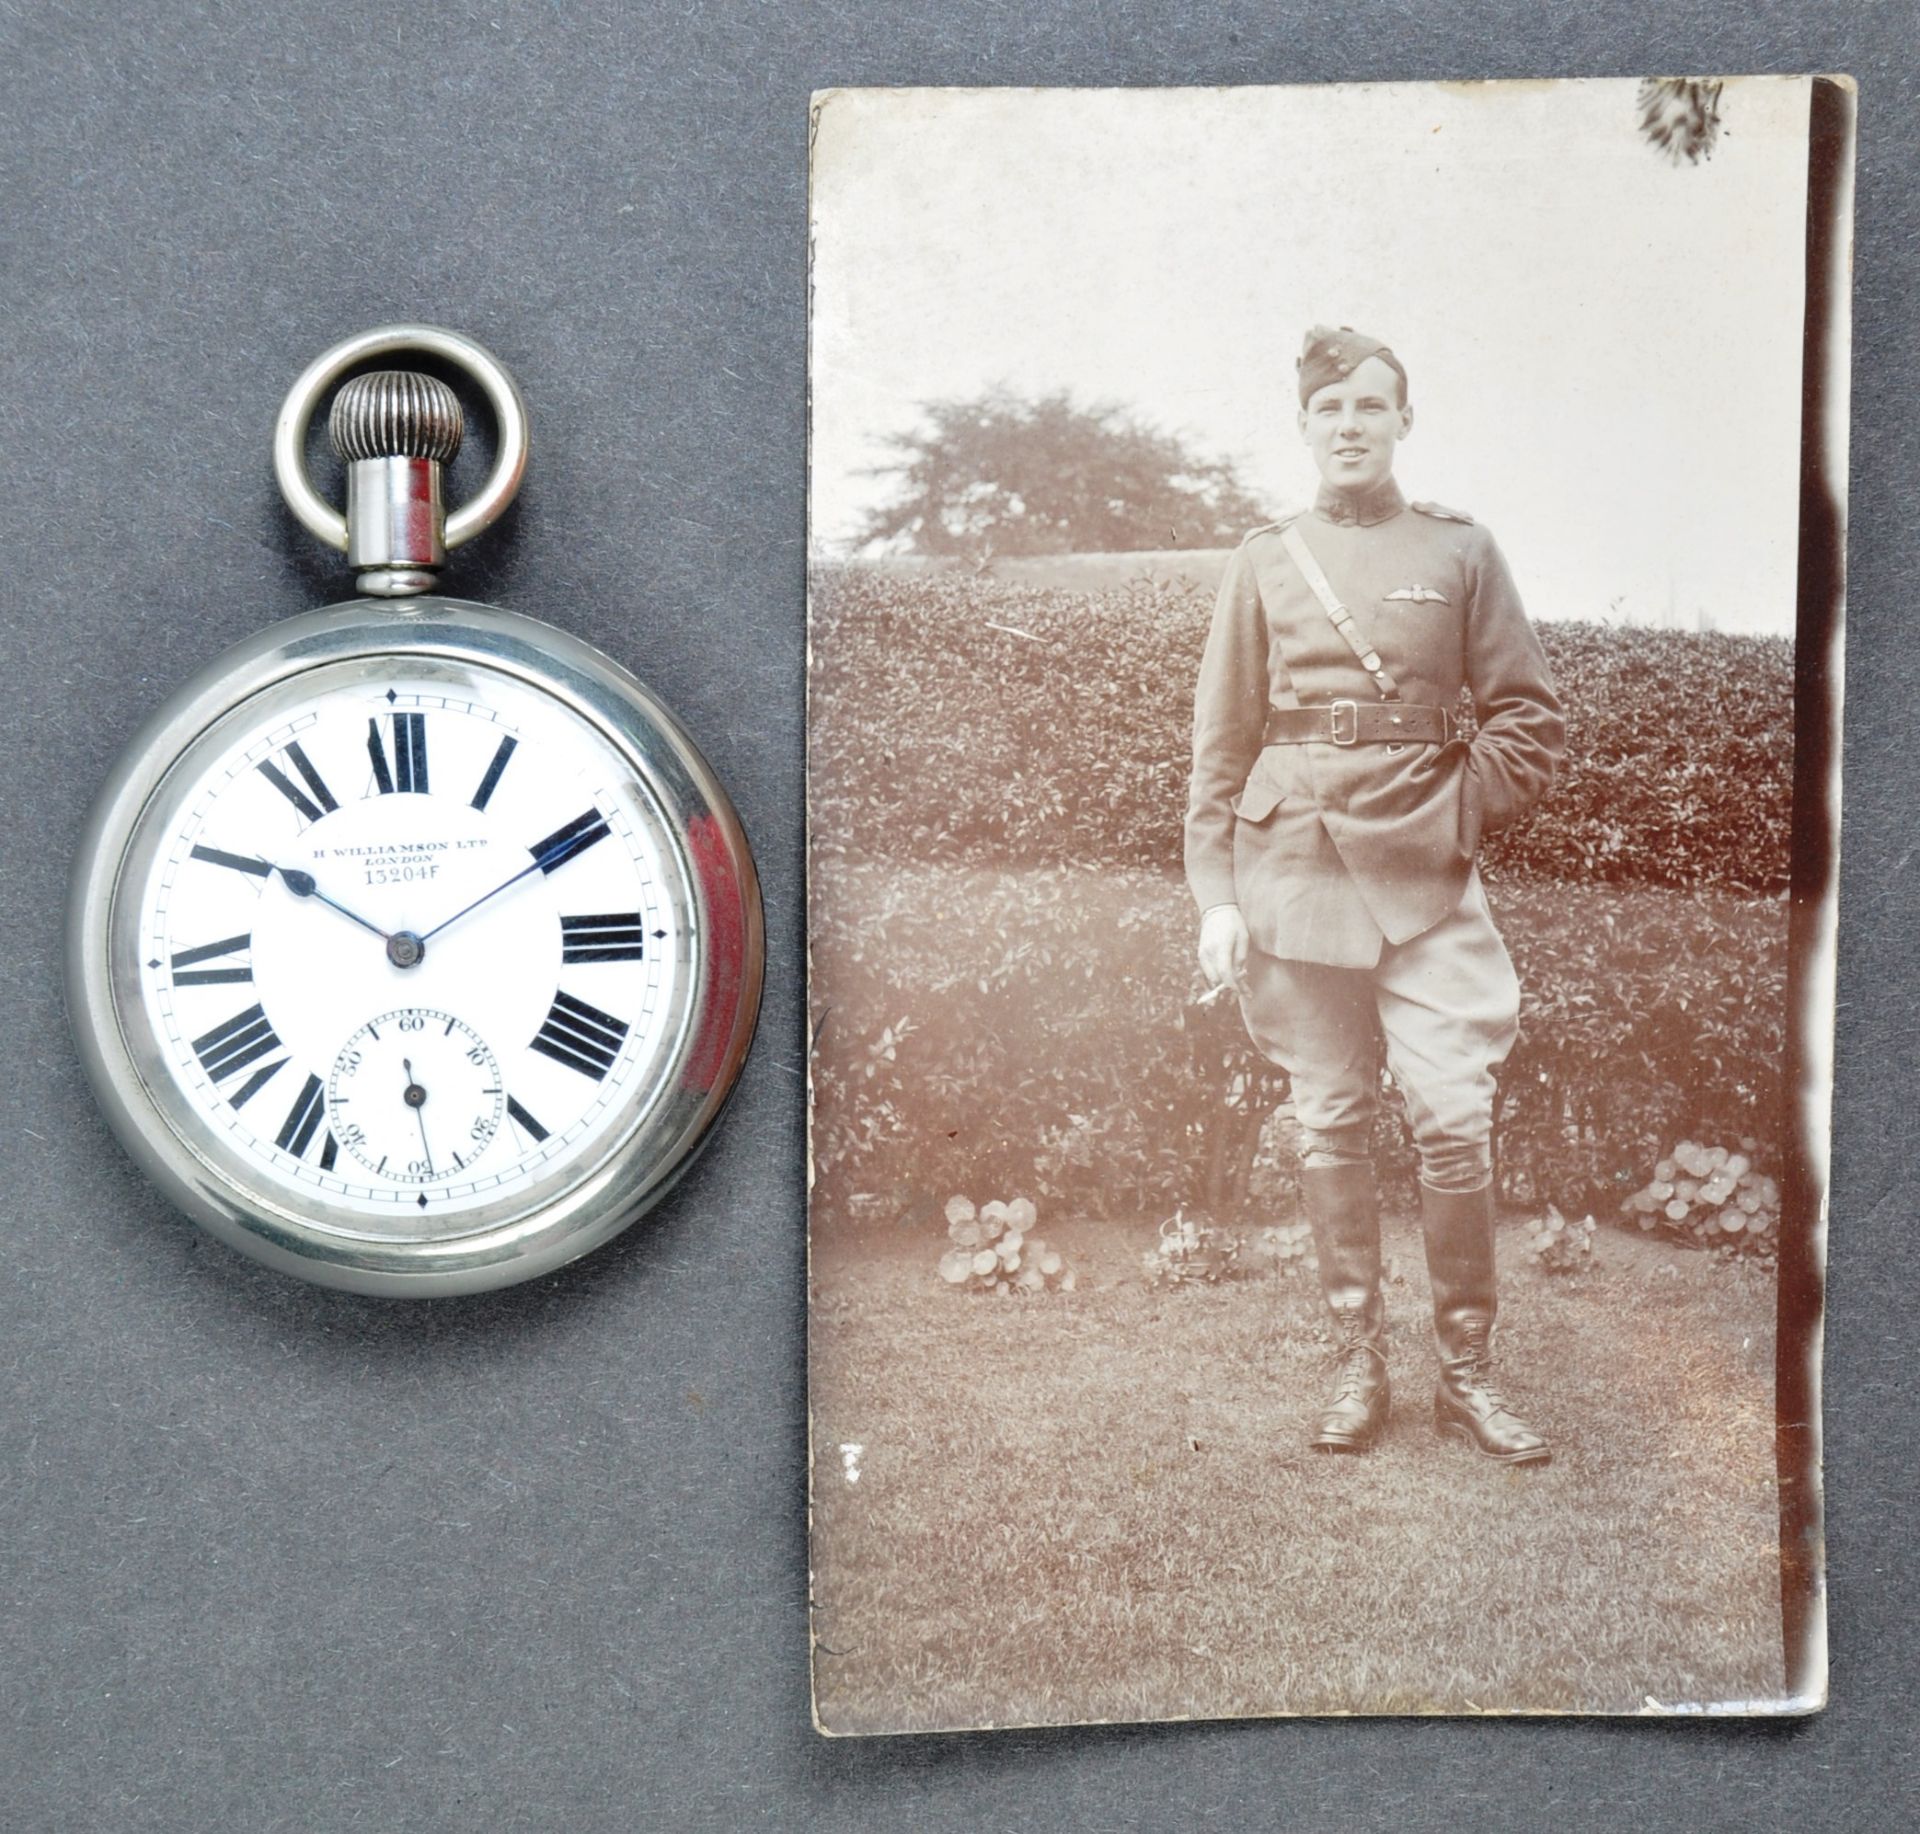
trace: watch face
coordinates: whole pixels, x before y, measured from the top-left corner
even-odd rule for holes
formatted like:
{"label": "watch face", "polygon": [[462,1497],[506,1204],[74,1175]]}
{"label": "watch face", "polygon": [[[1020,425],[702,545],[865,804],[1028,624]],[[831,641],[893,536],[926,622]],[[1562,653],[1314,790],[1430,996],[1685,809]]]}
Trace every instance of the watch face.
{"label": "watch face", "polygon": [[[554,1266],[611,1235],[664,1189],[725,1098],[750,1036],[759,983],[758,897],[738,826],[689,743],[632,680],[580,644],[512,615],[440,600],[429,653],[367,653],[387,608],[362,611],[351,655],[291,668],[300,640],[220,665],[176,700],[104,795],[76,878],[75,1025],[109,1116],[145,1163],[199,1219],[247,1251],[318,1279],[375,1291],[475,1291]],[[297,623],[326,634],[350,606]]]}
{"label": "watch face", "polygon": [[442,1236],[497,1219],[502,1202],[592,1163],[607,1132],[649,1094],[685,1004],[689,903],[656,809],[609,738],[538,689],[502,673],[395,665],[322,673],[179,763],[167,811],[121,895],[135,912],[138,990],[157,1050],[156,1068],[208,1138],[303,1210],[321,1201],[349,1228],[395,1238]]}

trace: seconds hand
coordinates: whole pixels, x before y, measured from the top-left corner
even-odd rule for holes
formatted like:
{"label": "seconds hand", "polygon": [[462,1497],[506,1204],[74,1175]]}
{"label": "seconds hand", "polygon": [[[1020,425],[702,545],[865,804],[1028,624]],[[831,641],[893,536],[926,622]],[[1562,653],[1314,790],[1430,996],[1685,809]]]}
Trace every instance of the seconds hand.
{"label": "seconds hand", "polygon": [[435,1175],[424,1123],[423,1107],[427,1097],[427,1091],[413,1077],[410,1059],[403,1058],[403,1065],[409,1080],[403,1096],[404,1101],[415,1110],[422,1143],[423,1153],[429,1176]]}

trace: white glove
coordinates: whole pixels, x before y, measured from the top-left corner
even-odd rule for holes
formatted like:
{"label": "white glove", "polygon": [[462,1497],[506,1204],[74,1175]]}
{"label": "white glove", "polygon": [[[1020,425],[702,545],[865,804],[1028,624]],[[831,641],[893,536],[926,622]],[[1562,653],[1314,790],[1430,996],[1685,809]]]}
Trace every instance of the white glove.
{"label": "white glove", "polygon": [[1228,985],[1244,996],[1248,991],[1246,973],[1250,943],[1248,928],[1237,904],[1222,904],[1211,908],[1203,916],[1198,947],[1199,964],[1210,985],[1216,988]]}

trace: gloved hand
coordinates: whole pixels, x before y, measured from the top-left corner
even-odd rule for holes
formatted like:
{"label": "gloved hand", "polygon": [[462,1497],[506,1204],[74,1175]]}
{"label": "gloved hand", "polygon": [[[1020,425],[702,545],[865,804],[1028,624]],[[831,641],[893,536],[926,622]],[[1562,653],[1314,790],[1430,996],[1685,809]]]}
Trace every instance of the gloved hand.
{"label": "gloved hand", "polygon": [[1239,907],[1233,903],[1214,906],[1203,915],[1197,954],[1201,968],[1211,987],[1229,986],[1242,995],[1247,993],[1246,973],[1250,944],[1248,928]]}

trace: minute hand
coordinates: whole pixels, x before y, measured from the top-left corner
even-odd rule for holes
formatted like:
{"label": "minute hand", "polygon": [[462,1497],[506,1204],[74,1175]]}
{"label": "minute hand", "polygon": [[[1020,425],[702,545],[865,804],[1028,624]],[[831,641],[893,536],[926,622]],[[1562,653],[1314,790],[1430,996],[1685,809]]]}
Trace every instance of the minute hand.
{"label": "minute hand", "polygon": [[422,944],[537,870],[550,871],[607,833],[606,823],[596,813],[590,818],[582,818],[536,844],[529,864],[422,935]]}
{"label": "minute hand", "polygon": [[544,860],[537,858],[530,865],[522,869],[422,935],[421,940],[423,944],[472,911],[501,893],[542,866]]}

